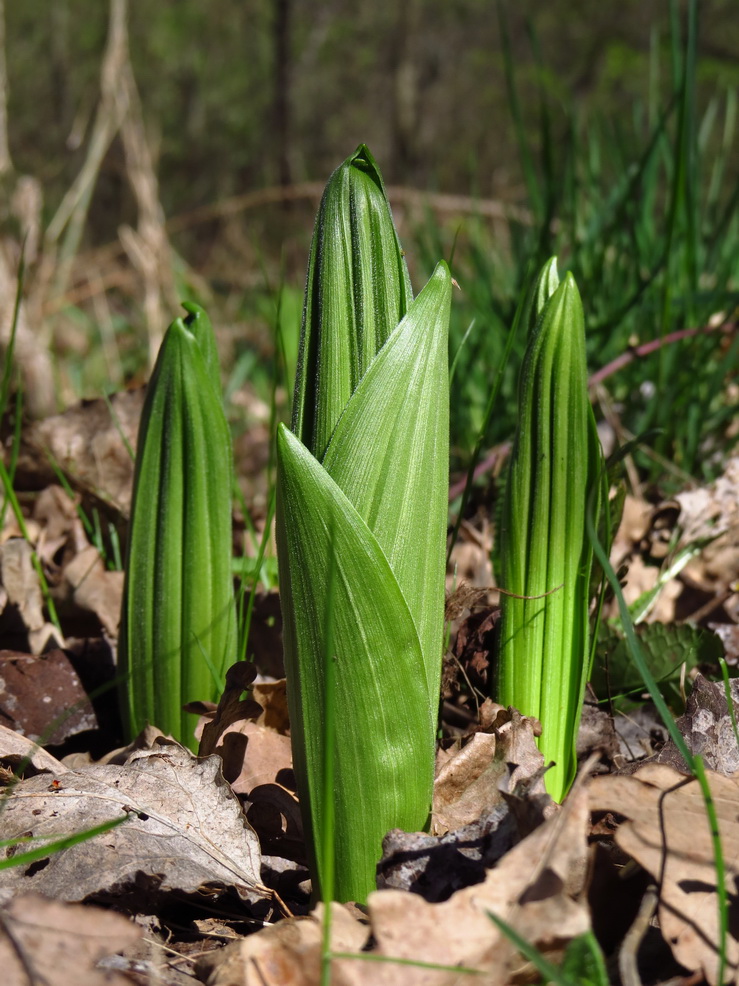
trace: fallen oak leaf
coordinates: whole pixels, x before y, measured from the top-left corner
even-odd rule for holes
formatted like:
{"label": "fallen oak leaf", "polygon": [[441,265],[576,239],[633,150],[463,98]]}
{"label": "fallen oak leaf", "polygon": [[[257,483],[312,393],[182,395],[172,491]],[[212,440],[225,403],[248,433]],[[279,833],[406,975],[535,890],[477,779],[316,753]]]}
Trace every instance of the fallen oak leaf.
{"label": "fallen oak leaf", "polygon": [[283,735],[289,735],[289,714],[287,704],[287,696],[286,681],[284,677],[276,681],[255,683],[252,689],[252,697],[262,707],[263,711],[256,720],[258,724],[268,727]]}
{"label": "fallen oak leaf", "polygon": [[[698,672],[687,701],[685,713],[677,720],[677,725],[691,753],[702,757],[707,769],[729,776],[739,770],[739,748],[734,730],[734,724],[727,705],[726,690],[722,681],[711,682]],[[668,764],[683,772],[687,771],[687,765],[671,738],[655,757],[656,762]],[[739,699],[739,679],[732,679],[729,683],[730,694],[735,705]]]}
{"label": "fallen oak leaf", "polygon": [[[368,908],[372,933],[378,945],[372,954],[477,969],[485,974],[485,986],[504,986],[524,964],[512,946],[490,920],[488,911],[500,916],[522,936],[546,954],[558,956],[568,941],[590,929],[587,907],[578,899],[584,886],[587,854],[586,835],[589,825],[588,796],[581,783],[574,787],[561,809],[506,854],[481,883],[462,889],[442,903],[430,904],[417,895],[394,890],[381,890],[369,895]],[[388,963],[375,981],[387,986],[458,986],[459,973]]]}
{"label": "fallen oak leaf", "polygon": [[95,907],[61,903],[33,894],[26,894],[11,901],[0,913],[0,921],[4,933],[0,937],[0,961],[4,982],[10,984],[31,982],[54,986],[130,986],[130,978],[97,967],[97,963],[106,956],[116,952],[138,940],[144,932],[121,915]]}
{"label": "fallen oak leaf", "polygon": [[5,726],[0,724],[0,761],[7,763],[16,769],[20,767],[24,771],[30,766],[36,772],[46,771],[59,775],[67,771],[67,767],[41,747],[38,743]]}
{"label": "fallen oak leaf", "polygon": [[[211,986],[231,986],[237,982],[240,986],[317,986],[320,980],[323,905],[319,905],[310,916],[283,920],[218,951],[209,953],[198,961],[197,974]],[[355,919],[344,906],[333,902],[331,906],[332,924],[332,950],[358,952],[365,946],[368,935],[368,928]],[[364,970],[365,963],[349,960],[333,960],[331,964],[331,986],[370,986],[379,982],[376,965]]]}
{"label": "fallen oak leaf", "polygon": [[[661,883],[659,909],[660,928],[677,961],[690,970],[701,971],[712,986],[717,983],[719,933],[717,887],[713,848],[705,804],[697,781],[663,764],[648,764],[628,776],[605,776],[593,778],[589,788],[591,810],[615,812],[629,819],[618,827],[615,837],[617,845]],[[729,893],[739,877],[739,831],[735,823],[739,810],[739,775],[729,777],[706,771],[717,816]],[[739,965],[739,943],[736,930],[730,921],[727,938],[727,970],[736,975]]]}
{"label": "fallen oak leaf", "polygon": [[477,731],[466,743],[459,742],[450,750],[439,750],[434,788],[431,834],[440,835],[473,823],[484,813],[505,801],[503,790],[513,792],[517,784],[529,778],[532,782],[530,794],[545,794],[542,773],[544,759],[533,738],[540,732],[540,725],[536,719],[522,716],[516,709],[507,710],[500,706],[490,732]]}
{"label": "fallen oak leaf", "polygon": [[305,863],[305,846],[301,813],[297,794],[278,783],[260,784],[250,791],[247,818],[257,833],[264,853],[278,855],[283,858],[301,863]]}
{"label": "fallen oak leaf", "polygon": [[111,571],[107,569],[97,548],[92,545],[87,545],[70,560],[63,570],[64,577],[71,589],[74,603],[82,609],[95,614],[108,635],[117,638],[123,593],[124,575],[123,571]]}
{"label": "fallen oak leaf", "polygon": [[[250,688],[257,672],[254,665],[239,662],[228,669],[224,691],[215,711],[206,712],[200,740],[199,757],[217,753],[223,759],[223,773],[235,793],[247,795],[254,787],[275,781],[282,771],[292,767],[290,738],[268,724],[287,725],[287,715],[284,680],[274,687],[259,685],[253,688],[254,698],[241,699],[241,694]],[[203,711],[193,703],[186,707],[190,711]]]}

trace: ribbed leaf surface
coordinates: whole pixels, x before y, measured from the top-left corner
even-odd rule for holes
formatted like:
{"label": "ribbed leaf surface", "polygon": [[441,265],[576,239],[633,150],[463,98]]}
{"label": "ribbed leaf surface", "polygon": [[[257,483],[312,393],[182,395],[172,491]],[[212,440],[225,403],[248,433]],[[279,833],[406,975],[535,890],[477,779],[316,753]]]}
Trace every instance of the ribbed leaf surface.
{"label": "ribbed leaf surface", "polygon": [[448,445],[448,378],[447,339],[452,281],[446,264],[442,262],[369,368],[339,420],[322,464],[370,527],[388,559],[418,629],[424,655],[430,703],[438,703],[441,665],[449,450]]}
{"label": "ribbed leaf surface", "polygon": [[[340,900],[364,900],[375,885],[375,866],[381,855],[381,840],[390,828],[398,826],[417,831],[427,823],[433,777],[435,708],[430,707],[422,652],[415,624],[395,576],[373,533],[335,482],[292,433],[282,426],[278,434],[278,493],[277,530],[284,629],[285,655],[294,758],[309,846],[315,847],[318,874],[322,872],[320,837],[324,814],[321,796],[324,760],[325,684],[327,605],[333,606],[333,653],[336,659],[335,790],[336,874],[335,897]],[[328,598],[330,581],[334,593]]]}
{"label": "ribbed leaf surface", "polygon": [[519,394],[519,422],[511,460],[503,515],[502,586],[509,592],[536,598],[522,599],[504,596],[496,698],[542,720],[543,730],[540,745],[546,759],[554,759],[556,766],[547,776],[547,787],[555,798],[563,797],[575,773],[574,743],[588,664],[588,592],[592,552],[585,530],[585,512],[588,493],[597,474],[599,462],[587,392],[583,311],[575,282],[570,274],[546,302],[546,294],[556,283],[546,269],[537,286],[535,308],[544,310],[531,336],[524,361]]}
{"label": "ribbed leaf surface", "polygon": [[412,298],[409,276],[375,160],[363,144],[329,178],[316,220],[308,272],[293,413],[292,430],[318,459],[322,458],[338,419],[374,356],[404,316]]}
{"label": "ribbed leaf surface", "polygon": [[[213,332],[201,309],[184,321],[178,318],[167,330],[148,389],[139,432],[119,649],[125,689],[124,710],[132,735],[149,721],[194,749],[193,729],[197,718],[180,710],[185,702],[216,699],[226,666],[234,658],[235,628],[231,566],[231,443],[217,382],[217,364],[205,364]],[[189,328],[194,319],[197,336]]]}
{"label": "ribbed leaf surface", "polygon": [[[431,801],[443,623],[444,561],[447,503],[448,437],[447,342],[451,281],[447,266],[442,263],[370,365],[343,409],[322,465],[291,432],[281,429],[278,440],[278,543],[293,751],[305,822],[319,856],[323,818],[320,796],[323,766],[327,601],[331,566],[335,566],[335,591],[331,601],[337,672],[338,706],[334,754],[337,765],[335,815],[337,900],[363,900],[374,886],[382,839],[391,827],[418,829],[426,825]],[[318,881],[324,865],[317,859]]]}

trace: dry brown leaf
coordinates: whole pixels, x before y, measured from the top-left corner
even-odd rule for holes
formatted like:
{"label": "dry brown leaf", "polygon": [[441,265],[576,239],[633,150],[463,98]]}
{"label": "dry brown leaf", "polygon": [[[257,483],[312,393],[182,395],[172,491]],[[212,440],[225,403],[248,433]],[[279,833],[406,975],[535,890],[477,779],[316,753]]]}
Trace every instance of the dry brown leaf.
{"label": "dry brown leaf", "polygon": [[[589,824],[588,796],[582,787],[575,787],[561,810],[510,851],[487,876],[484,882],[461,890],[444,903],[429,904],[419,896],[393,890],[381,890],[370,895],[368,905],[372,932],[377,942],[377,954],[454,966],[460,964],[483,971],[486,975],[478,981],[490,986],[504,986],[515,969],[525,965],[488,916],[488,912],[496,913],[548,956],[558,956],[569,939],[589,929],[589,918],[586,906],[572,899],[582,893],[586,868],[586,835]],[[384,986],[457,986],[460,974],[387,964],[373,981]]]}
{"label": "dry brown leaf", "polygon": [[256,786],[249,794],[249,804],[247,815],[250,823],[258,834],[264,854],[272,853],[281,857],[303,863],[305,859],[305,847],[300,806],[296,794],[278,783],[269,783]]}
{"label": "dry brown leaf", "polygon": [[258,724],[268,727],[284,735],[289,735],[289,717],[287,701],[286,679],[282,678],[273,682],[260,682],[253,685],[252,694],[255,701],[261,705],[263,711],[256,720]]}
{"label": "dry brown leaf", "polygon": [[48,645],[50,640],[55,641],[59,647],[64,643],[55,627],[46,621],[43,614],[43,597],[38,575],[33,566],[33,549],[27,541],[20,537],[13,537],[0,544],[0,614],[9,603],[16,608],[22,623],[27,628],[28,644],[33,654],[40,654]]}
{"label": "dry brown leaf", "polygon": [[[200,733],[199,756],[203,757],[218,753],[223,756],[221,748],[224,735],[231,726],[247,720],[254,720],[261,712],[261,706],[250,699],[242,700],[240,695],[250,688],[256,674],[256,666],[242,661],[232,665],[227,669],[224,690],[217,706],[204,714],[205,718]],[[191,703],[187,708],[195,713],[203,703]]]}
{"label": "dry brown leaf", "polygon": [[68,769],[58,760],[42,748],[36,742],[5,726],[0,724],[0,759],[11,764],[14,768],[26,761],[38,772],[45,771],[60,775]]}
{"label": "dry brown leaf", "polygon": [[[698,672],[687,701],[685,713],[677,720],[677,725],[691,753],[702,757],[705,765],[708,769],[727,775],[734,774],[739,768],[739,749],[727,703],[724,683],[710,681]],[[686,773],[688,769],[682,755],[670,738],[657,754],[656,761],[673,767]],[[734,704],[739,703],[739,679],[731,679],[729,685]]]}
{"label": "dry brown leaf", "polygon": [[106,632],[112,637],[117,637],[123,590],[124,573],[120,571],[110,571],[106,569],[98,550],[93,545],[87,545],[65,566],[63,575],[73,590],[73,602],[82,609],[92,612],[97,616]]}
{"label": "dry brown leaf", "polygon": [[[500,785],[505,781],[505,790],[512,791],[517,783],[540,772],[545,760],[536,745],[534,737],[539,726],[536,720],[522,716],[514,710],[496,719],[496,726],[491,733],[476,732],[468,742],[449,751],[440,751],[437,763],[431,831],[433,835],[440,835],[471,823],[480,818],[482,814],[503,801]],[[533,793],[544,793],[544,786],[542,781]]]}
{"label": "dry brown leaf", "polygon": [[239,737],[246,742],[245,755],[242,755],[242,765],[239,774],[231,783],[235,792],[248,795],[255,787],[276,781],[283,770],[290,770],[292,766],[291,746],[290,738],[271,729],[253,722],[243,722],[229,728],[224,738],[225,743],[233,742]]}
{"label": "dry brown leaf", "polygon": [[[232,986],[237,983],[241,986],[318,986],[320,979],[320,963],[323,909],[321,904],[310,917],[285,920],[202,958],[198,964],[198,974],[211,986]],[[367,940],[368,928],[353,918],[345,907],[334,902],[332,906],[332,950],[359,952]],[[383,981],[377,975],[377,966],[370,966],[369,970],[361,968],[368,963],[351,960],[335,960],[332,964],[331,986],[365,986]],[[372,974],[372,978],[367,978],[368,971]]]}
{"label": "dry brown leaf", "polygon": [[28,630],[38,630],[44,626],[43,599],[39,579],[32,562],[33,550],[30,544],[22,538],[12,538],[0,546],[0,581],[7,595],[8,602],[16,606],[21,617]]}
{"label": "dry brown leaf", "polygon": [[432,835],[442,835],[468,824],[480,817],[481,813],[502,801],[498,788],[498,782],[505,772],[505,764],[495,760],[497,741],[495,733],[475,733],[464,746],[448,754],[440,752],[434,789],[434,799],[431,831]]}
{"label": "dry brown leaf", "polygon": [[[292,769],[290,738],[285,734],[288,726],[285,685],[284,680],[274,683],[251,686],[257,670],[253,664],[239,662],[228,669],[224,691],[216,709],[210,713],[202,728],[199,755],[204,756],[216,753],[222,758],[224,776],[236,793],[247,794],[255,787],[275,781],[282,770]],[[242,700],[240,696],[245,690],[251,690],[253,698]],[[271,725],[285,729],[283,734]]]}
{"label": "dry brown leaf", "polygon": [[98,720],[87,693],[68,654],[64,651],[56,649],[41,655],[35,655],[0,650],[0,717],[32,740],[37,740],[45,744],[61,744],[68,738],[77,734],[98,728]]}
{"label": "dry brown leaf", "polygon": [[98,892],[121,893],[133,885],[148,885],[157,889],[193,892],[203,888],[235,887],[242,899],[255,901],[269,894],[260,881],[260,851],[257,837],[243,815],[240,804],[221,774],[219,757],[200,760],[172,741],[160,741],[153,750],[135,752],[123,766],[105,765],[70,770],[50,782],[47,773],[19,782],[14,788],[0,817],[0,839],[12,839],[28,833],[47,840],[83,831],[126,813],[130,820],[100,836],[52,855],[28,868],[16,867],[0,871],[0,886],[15,893],[38,889],[48,896],[76,902]]}
{"label": "dry brown leaf", "polygon": [[145,388],[111,395],[110,403],[115,418],[112,417],[107,403],[101,399],[83,402],[62,413],[31,425],[24,437],[37,453],[31,460],[31,465],[38,469],[38,452],[43,463],[48,452],[78,487],[92,492],[113,503],[127,515],[130,506],[133,472],[133,459],[121,436],[122,431],[131,448],[135,448],[140,415],[145,393]]}
{"label": "dry brown leaf", "polygon": [[383,853],[377,869],[377,885],[379,889],[388,888],[406,890],[420,895],[428,902],[438,902],[446,900],[456,891],[484,880],[486,871],[496,864],[520,839],[515,818],[506,804],[499,804],[468,825],[438,837],[418,832],[408,833],[396,828],[387,833],[382,844]]}
{"label": "dry brown leaf", "polygon": [[33,518],[40,527],[44,545],[39,545],[39,552],[44,561],[51,562],[54,552],[54,546],[60,547],[74,531],[75,541],[82,537],[82,542],[86,543],[80,519],[77,513],[76,503],[60,485],[52,484],[39,492],[33,507]]}
{"label": "dry brown leaf", "polygon": [[26,894],[11,901],[2,911],[4,933],[0,935],[0,967],[3,971],[3,982],[9,986],[32,983],[42,983],[46,986],[130,986],[130,978],[96,967],[99,961],[131,944],[141,937],[142,931],[121,915],[95,907],[61,903],[33,894]]}
{"label": "dry brown leaf", "polygon": [[[661,883],[659,917],[662,933],[672,948],[676,960],[688,969],[702,971],[709,983],[715,986],[718,966],[718,911],[714,857],[705,805],[697,782],[665,765],[649,764],[629,776],[606,776],[595,778],[589,788],[591,809],[616,812],[629,819],[619,826],[616,835],[617,844]],[[708,778],[718,818],[729,891],[733,889],[739,874],[739,829],[735,823],[739,812],[739,775],[727,777],[708,771]],[[734,928],[727,941],[727,959],[735,977],[739,966],[739,942]]]}

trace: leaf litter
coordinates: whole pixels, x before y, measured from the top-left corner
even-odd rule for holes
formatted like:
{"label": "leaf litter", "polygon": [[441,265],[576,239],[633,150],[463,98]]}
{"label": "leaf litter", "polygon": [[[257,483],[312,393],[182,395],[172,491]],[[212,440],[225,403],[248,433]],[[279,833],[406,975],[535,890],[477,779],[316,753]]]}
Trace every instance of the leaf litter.
{"label": "leaf litter", "polygon": [[61,900],[78,901],[97,896],[123,897],[141,890],[217,895],[219,888],[233,887],[241,899],[254,903],[270,896],[260,879],[260,852],[257,837],[244,817],[239,802],[223,778],[220,758],[214,756],[199,760],[173,741],[158,738],[151,749],[134,752],[122,766],[110,764],[63,771],[59,778],[43,773],[17,782],[4,804],[1,823],[3,838],[51,841],[124,815],[129,820],[101,838],[92,839],[26,867],[13,867],[0,871],[0,893],[39,892]]}
{"label": "leaf litter", "polygon": [[[594,927],[607,949],[611,976],[620,963],[628,984],[716,982],[718,932],[715,866],[705,807],[677,754],[639,702],[612,715],[606,706],[588,705],[578,746],[581,759],[597,752],[561,808],[543,791],[544,764],[535,744],[539,724],[484,699],[484,688],[497,626],[490,588],[489,535],[485,518],[478,534],[465,522],[466,571],[475,583],[457,599],[444,706],[446,737],[439,752],[431,831],[387,834],[378,885],[365,910],[332,904],[332,950],[357,956],[332,960],[333,986],[536,982],[537,974],[488,916],[493,912],[557,965],[570,942]],[[29,865],[0,869],[0,957],[11,985],[35,980],[66,986],[71,968],[76,983],[189,982],[317,985],[320,979],[323,908],[310,905],[300,814],[290,764],[284,681],[244,678],[241,665],[217,709],[204,707],[200,760],[151,729],[132,747],[91,763],[83,732],[57,738],[48,753],[38,743],[58,715],[60,699],[41,704],[33,722],[23,693],[11,692],[18,713],[0,719],[0,759],[6,790],[0,813],[0,839],[34,838],[35,847],[117,816],[127,819],[117,828]],[[629,506],[618,544],[633,600],[653,589],[671,546],[701,537],[706,543],[651,605],[645,625],[654,626],[655,659],[667,631],[659,628],[707,606],[701,626],[720,629],[728,660],[736,660],[737,468],[734,459],[719,483],[655,508],[642,501]],[[45,499],[37,503],[28,533],[62,607],[62,623],[78,627],[93,655],[90,627],[112,634],[119,606],[118,579],[84,533],[74,505],[43,458]],[[734,912],[738,884],[739,754],[722,684],[708,681],[696,669],[687,674],[692,687],[679,726],[692,752],[705,756],[722,837],[729,895],[728,969],[738,982],[739,940]],[[92,448],[73,416],[64,419],[65,430],[36,428],[26,463],[55,435],[55,455],[67,465],[78,498],[94,497],[125,514],[129,463],[117,429],[105,425],[104,446]],[[11,624],[26,643],[5,659],[23,666],[45,626],[27,546],[8,549],[21,578],[0,589],[2,643]],[[50,690],[55,658],[42,654],[37,688]],[[115,731],[105,713],[92,729],[112,751]],[[82,698],[90,682],[74,660],[66,673]],[[623,746],[624,724],[631,724],[651,741]],[[650,926],[648,883],[659,887],[656,915]],[[26,846],[5,845],[7,860]]]}

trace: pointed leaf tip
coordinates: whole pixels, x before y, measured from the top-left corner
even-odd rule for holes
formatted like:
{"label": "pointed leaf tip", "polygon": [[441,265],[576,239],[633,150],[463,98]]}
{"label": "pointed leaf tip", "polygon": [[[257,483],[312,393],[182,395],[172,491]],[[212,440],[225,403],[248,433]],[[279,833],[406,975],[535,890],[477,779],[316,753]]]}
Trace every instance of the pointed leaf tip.
{"label": "pointed leaf tip", "polygon": [[345,161],[344,166],[353,167],[365,174],[373,181],[384,194],[384,182],[378,165],[374,157],[366,144],[361,143],[350,157]]}
{"label": "pointed leaf tip", "polygon": [[221,389],[220,373],[217,348],[214,331],[209,316],[203,307],[193,302],[182,302],[182,307],[188,313],[184,320],[181,318],[177,320],[194,338],[198,344],[204,361],[207,374],[213,383],[220,396]]}

